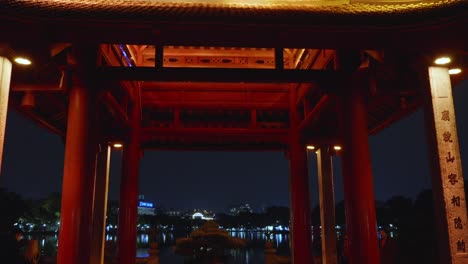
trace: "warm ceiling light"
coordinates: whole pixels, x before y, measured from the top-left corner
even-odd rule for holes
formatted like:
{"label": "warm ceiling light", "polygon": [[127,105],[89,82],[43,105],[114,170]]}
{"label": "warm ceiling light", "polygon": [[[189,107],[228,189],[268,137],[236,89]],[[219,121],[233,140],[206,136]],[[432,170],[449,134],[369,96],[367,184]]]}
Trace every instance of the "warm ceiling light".
{"label": "warm ceiling light", "polygon": [[306,148],[309,150],[313,150],[316,148],[314,146],[310,145],[309,144]]}
{"label": "warm ceiling light", "polygon": [[114,143],[113,146],[115,148],[122,148],[123,146],[123,144],[119,143]]}
{"label": "warm ceiling light", "polygon": [[451,62],[451,58],[447,57],[441,57],[439,58],[438,58],[433,62],[438,65],[443,65],[447,64]]}
{"label": "warm ceiling light", "polygon": [[334,150],[341,150],[342,149],[341,146],[334,146]]}
{"label": "warm ceiling light", "polygon": [[454,69],[449,69],[448,72],[449,74],[453,75],[461,73],[463,71],[459,68],[452,68]]}
{"label": "warm ceiling light", "polygon": [[28,59],[22,57],[18,57],[14,59],[15,62],[22,65],[31,65],[31,61]]}

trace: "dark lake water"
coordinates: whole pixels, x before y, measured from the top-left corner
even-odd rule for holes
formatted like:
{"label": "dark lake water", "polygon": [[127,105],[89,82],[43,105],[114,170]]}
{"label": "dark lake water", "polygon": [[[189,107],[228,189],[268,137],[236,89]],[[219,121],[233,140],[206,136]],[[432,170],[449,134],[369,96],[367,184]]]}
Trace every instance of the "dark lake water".
{"label": "dark lake water", "polygon": [[[241,232],[231,232],[230,236],[246,239],[248,242],[248,247],[241,249],[226,250],[228,257],[226,264],[251,264],[264,263],[264,248],[267,237],[264,232],[257,232],[243,231]],[[174,251],[175,242],[177,238],[186,237],[188,234],[169,232],[160,232],[158,236],[160,262],[163,264],[165,263],[184,264],[184,257],[175,254]],[[28,236],[28,239],[37,239],[43,255],[56,255],[57,236],[50,236],[36,235],[34,236]],[[274,234],[272,237],[273,246],[278,249],[277,254],[288,255],[289,253],[289,234]],[[137,257],[143,257],[148,256],[149,240],[148,234],[137,234]],[[117,241],[116,235],[107,234],[105,239],[108,241]]]}

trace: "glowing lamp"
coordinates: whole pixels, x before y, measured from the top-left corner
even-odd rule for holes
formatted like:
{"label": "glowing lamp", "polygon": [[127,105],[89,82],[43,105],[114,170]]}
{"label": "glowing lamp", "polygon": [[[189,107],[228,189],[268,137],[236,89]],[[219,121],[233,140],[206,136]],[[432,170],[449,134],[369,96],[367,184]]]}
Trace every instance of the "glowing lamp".
{"label": "glowing lamp", "polygon": [[31,65],[32,62],[28,59],[22,57],[18,57],[13,60],[18,64],[23,65]]}
{"label": "glowing lamp", "polygon": [[448,72],[450,75],[453,75],[461,73],[463,71],[459,68],[452,68],[454,69],[449,69]]}
{"label": "glowing lamp", "polygon": [[114,143],[113,146],[115,148],[122,148],[123,146],[123,144],[119,143]]}
{"label": "glowing lamp", "polygon": [[315,148],[315,146],[309,145],[306,147],[308,150],[314,150]]}
{"label": "glowing lamp", "polygon": [[334,146],[334,150],[338,150],[337,151],[342,149],[341,146]]}
{"label": "glowing lamp", "polygon": [[447,57],[441,57],[437,58],[434,62],[435,64],[440,65],[445,65],[451,62],[451,58]]}

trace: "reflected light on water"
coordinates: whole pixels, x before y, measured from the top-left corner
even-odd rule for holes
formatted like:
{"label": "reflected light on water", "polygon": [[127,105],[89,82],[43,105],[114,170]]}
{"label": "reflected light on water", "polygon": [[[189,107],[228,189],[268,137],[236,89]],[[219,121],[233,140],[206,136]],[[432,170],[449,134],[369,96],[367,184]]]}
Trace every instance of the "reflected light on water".
{"label": "reflected light on water", "polygon": [[146,234],[142,234],[141,236],[141,240],[143,244],[148,244],[149,242],[149,236]]}
{"label": "reflected light on water", "polygon": [[246,237],[246,232],[242,231],[237,232],[231,231],[231,236],[243,239],[247,238]]}
{"label": "reflected light on water", "polygon": [[106,237],[106,241],[116,241],[116,235],[111,235],[107,234]]}
{"label": "reflected light on water", "polygon": [[148,234],[141,234],[137,236],[137,244],[141,244],[146,245],[148,244],[149,238]]}
{"label": "reflected light on water", "polygon": [[279,234],[276,234],[275,236],[276,244],[277,248],[283,241],[283,235]]}
{"label": "reflected light on water", "polygon": [[[249,243],[248,247],[244,249],[231,249],[226,252],[230,256],[227,263],[232,264],[251,264],[264,263],[264,249],[266,237],[264,232],[250,231],[242,231],[238,232],[229,232],[230,236],[247,239]],[[177,238],[184,237],[188,234],[182,233],[161,232],[157,234],[157,241],[161,244],[159,244],[161,263],[183,263],[183,257],[176,255],[173,250],[173,247]],[[272,237],[274,246],[276,244],[277,249],[284,254],[288,254],[289,246],[289,242],[287,234],[281,233],[274,233]],[[137,257],[141,258],[148,257],[149,241],[149,234],[138,234],[137,238],[138,242],[137,253]],[[39,237],[41,251],[50,243],[56,246],[56,238],[53,236],[47,236],[43,237]],[[108,241],[117,241],[117,234],[106,234],[105,239]]]}

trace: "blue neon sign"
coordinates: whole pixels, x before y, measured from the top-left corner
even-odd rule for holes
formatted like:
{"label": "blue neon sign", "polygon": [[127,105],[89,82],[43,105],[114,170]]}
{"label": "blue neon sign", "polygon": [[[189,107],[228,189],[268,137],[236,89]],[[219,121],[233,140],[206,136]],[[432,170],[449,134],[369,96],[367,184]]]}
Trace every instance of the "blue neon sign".
{"label": "blue neon sign", "polygon": [[154,208],[154,204],[150,202],[140,201],[139,202],[139,207]]}

